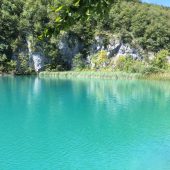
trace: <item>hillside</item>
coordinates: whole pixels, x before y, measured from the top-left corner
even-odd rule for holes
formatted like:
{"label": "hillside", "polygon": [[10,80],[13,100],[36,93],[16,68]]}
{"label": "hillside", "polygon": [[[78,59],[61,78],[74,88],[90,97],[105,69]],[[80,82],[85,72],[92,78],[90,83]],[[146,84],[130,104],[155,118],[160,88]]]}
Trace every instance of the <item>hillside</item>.
{"label": "hillside", "polygon": [[115,0],[101,1],[86,1],[80,0],[66,1],[58,1],[34,0],[1,0],[0,5],[0,72],[11,72],[23,74],[28,74],[33,72],[34,70],[38,72],[42,70],[54,71],[77,70],[103,70],[117,70],[131,72],[136,72],[161,71],[169,68],[168,61],[168,57],[170,50],[170,8],[146,4],[136,0],[127,1],[123,0],[113,1]]}

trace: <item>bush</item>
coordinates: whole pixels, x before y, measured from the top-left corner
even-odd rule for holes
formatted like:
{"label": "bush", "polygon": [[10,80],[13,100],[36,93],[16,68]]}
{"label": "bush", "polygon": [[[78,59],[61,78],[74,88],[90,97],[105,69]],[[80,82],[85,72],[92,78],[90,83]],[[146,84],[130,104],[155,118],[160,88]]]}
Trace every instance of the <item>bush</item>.
{"label": "bush", "polygon": [[0,72],[6,72],[7,71],[6,68],[7,70],[6,66],[7,58],[5,54],[1,55],[0,56]]}
{"label": "bush", "polygon": [[27,56],[25,56],[19,55],[18,58],[18,60],[16,72],[18,74],[31,74],[33,72],[32,68],[29,67],[29,60]]}
{"label": "bush", "polygon": [[80,53],[79,53],[73,58],[73,61],[72,66],[73,70],[79,70],[77,71],[81,70],[85,68],[85,62],[82,54]]}
{"label": "bush", "polygon": [[169,52],[166,50],[162,50],[158,52],[155,57],[153,61],[152,62],[153,67],[156,67],[162,69],[168,69],[168,59],[167,59]]}
{"label": "bush", "polygon": [[116,67],[115,68],[120,71],[125,71],[126,58],[124,56],[120,56],[116,62]]}
{"label": "bush", "polygon": [[131,56],[126,56],[128,57],[124,56],[120,56],[118,60],[116,62],[116,70],[128,72],[132,72],[132,67],[134,63],[134,61]]}
{"label": "bush", "polygon": [[94,67],[92,68],[97,69],[106,68],[109,62],[109,60],[107,56],[107,52],[104,50],[102,50],[100,51],[94,55],[93,55],[91,60],[92,60],[93,65],[94,63]]}
{"label": "bush", "polygon": [[165,70],[159,68],[152,65],[149,65],[145,67],[141,73],[144,74],[149,75],[150,74],[163,73]]}
{"label": "bush", "polygon": [[8,60],[7,56],[4,54],[0,56],[0,72],[4,72],[7,73],[11,72],[15,72],[16,68],[16,62],[12,60]]}
{"label": "bush", "polygon": [[16,61],[10,60],[12,61],[7,62],[7,65],[8,71],[13,72],[17,71],[16,70],[16,65],[17,67]]}
{"label": "bush", "polygon": [[136,61],[138,60],[134,61],[133,60],[132,68],[130,70],[131,73],[143,73],[146,67],[146,64],[144,62],[140,61]]}
{"label": "bush", "polygon": [[116,63],[116,68],[117,70],[131,73],[140,73],[144,74],[150,72],[156,72],[156,68],[154,69],[153,67],[149,66],[145,63],[143,61],[135,60],[130,56],[126,57],[125,56],[121,56],[121,58],[120,56]]}
{"label": "bush", "polygon": [[100,65],[104,66],[107,62],[108,61],[107,52],[103,50],[102,50],[98,53],[97,64]]}

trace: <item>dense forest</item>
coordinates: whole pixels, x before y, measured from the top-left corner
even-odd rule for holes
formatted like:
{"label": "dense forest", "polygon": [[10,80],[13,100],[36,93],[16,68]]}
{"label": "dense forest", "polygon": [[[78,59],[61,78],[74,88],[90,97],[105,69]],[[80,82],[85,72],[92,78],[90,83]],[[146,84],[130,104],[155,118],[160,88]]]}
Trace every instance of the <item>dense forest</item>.
{"label": "dense forest", "polygon": [[161,72],[169,69],[168,57],[170,50],[170,8],[166,7],[146,4],[136,0],[83,0],[7,0],[0,0],[0,73],[10,73],[29,74],[35,71],[47,70],[52,71],[77,70],[101,70],[135,72],[147,73],[150,72]]}

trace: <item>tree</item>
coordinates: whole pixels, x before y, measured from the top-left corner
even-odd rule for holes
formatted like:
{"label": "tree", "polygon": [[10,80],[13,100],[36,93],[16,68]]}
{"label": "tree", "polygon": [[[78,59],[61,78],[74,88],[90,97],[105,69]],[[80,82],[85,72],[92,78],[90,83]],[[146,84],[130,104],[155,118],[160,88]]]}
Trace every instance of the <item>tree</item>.
{"label": "tree", "polygon": [[[66,0],[62,1],[60,0],[56,2],[56,4],[52,7],[52,11],[55,16],[54,19],[53,26],[48,28],[45,32],[45,35],[49,35],[47,34],[54,32],[58,33],[62,30],[66,30],[66,29],[74,24],[76,23],[74,22],[80,21],[85,22],[97,15],[101,18],[107,18],[111,7],[117,0],[73,0]],[[139,2],[138,0],[137,0],[130,0],[128,1]]]}
{"label": "tree", "polygon": [[153,66],[154,66],[161,69],[167,69],[168,67],[168,59],[167,59],[169,52],[166,50],[162,50],[158,52],[155,57],[153,61]]}
{"label": "tree", "polygon": [[8,57],[11,57],[13,52],[12,44],[19,35],[20,34],[19,31],[18,26],[19,28],[19,19],[23,9],[23,1],[21,0],[2,0],[0,4],[0,26],[1,24],[0,31],[0,54],[4,54]]}

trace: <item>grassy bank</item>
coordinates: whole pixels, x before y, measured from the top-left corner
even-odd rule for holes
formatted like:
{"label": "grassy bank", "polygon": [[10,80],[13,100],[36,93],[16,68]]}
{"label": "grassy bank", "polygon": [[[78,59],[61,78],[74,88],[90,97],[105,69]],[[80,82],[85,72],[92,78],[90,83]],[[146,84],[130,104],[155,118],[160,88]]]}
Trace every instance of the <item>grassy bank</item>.
{"label": "grassy bank", "polygon": [[170,80],[170,72],[166,72],[164,73],[159,73],[146,75],[142,75],[142,77],[140,78],[151,80]]}
{"label": "grassy bank", "polygon": [[[118,79],[127,80],[138,79],[155,80],[169,80],[170,82],[170,72],[162,73],[153,74],[149,74],[143,75],[138,73],[134,73],[116,72],[103,72],[89,71],[77,72],[73,71],[63,72],[47,72],[43,71],[45,72],[40,72],[39,75],[40,78],[47,77],[52,78],[69,79],[79,79],[88,78],[95,79],[93,78],[102,79],[112,79],[116,80]],[[6,74],[0,73],[0,77],[3,76],[17,76],[14,74]],[[33,74],[31,75],[35,75],[37,74]],[[22,75],[20,76],[24,76],[26,75]]]}
{"label": "grassy bank", "polygon": [[102,72],[88,71],[78,72],[70,71],[68,72],[42,72],[38,75],[41,77],[47,77],[64,78],[70,79],[77,78],[94,78],[111,79],[137,79],[142,76],[141,75],[141,74],[124,73],[122,72]]}
{"label": "grassy bank", "polygon": [[88,71],[78,72],[71,71],[67,72],[43,72],[39,73],[40,78],[41,77],[45,77],[62,78],[70,79],[79,78],[93,78],[110,79],[116,79],[114,80],[121,79],[125,79],[129,80],[134,79],[140,79],[157,80],[170,80],[170,72],[163,73],[151,74],[143,75],[138,73],[134,73],[116,72],[102,72]]}
{"label": "grassy bank", "polygon": [[14,76],[14,74],[12,73],[0,73],[0,76]]}

